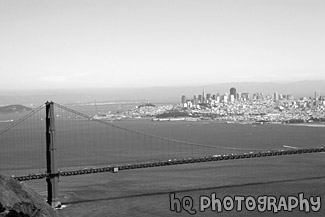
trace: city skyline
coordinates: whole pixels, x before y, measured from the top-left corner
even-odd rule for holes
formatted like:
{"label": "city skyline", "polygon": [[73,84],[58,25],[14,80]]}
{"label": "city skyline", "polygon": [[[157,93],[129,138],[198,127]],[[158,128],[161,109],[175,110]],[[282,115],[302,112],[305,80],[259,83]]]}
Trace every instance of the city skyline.
{"label": "city skyline", "polygon": [[227,92],[229,96],[229,87],[235,87],[241,93],[251,93],[251,97],[253,93],[262,93],[266,95],[274,94],[276,92],[288,95],[292,95],[296,98],[305,97],[315,97],[315,91],[319,91],[320,95],[324,96],[325,90],[325,80],[322,81],[304,81],[288,83],[224,83],[208,85],[193,86],[181,87],[183,86],[169,87],[134,88],[118,88],[78,89],[35,90],[22,90],[10,91],[4,90],[0,91],[0,104],[15,104],[20,103],[26,105],[43,103],[52,100],[63,103],[75,103],[104,102],[124,102],[128,101],[147,102],[148,100],[155,103],[174,102],[179,102],[179,96],[186,94],[187,97],[192,97],[195,95],[201,94],[203,89],[207,93],[215,94],[218,93],[223,94]]}
{"label": "city skyline", "polygon": [[[212,105],[216,103],[229,103],[227,102],[233,103],[237,101],[259,100],[262,99],[273,99],[275,102],[283,99],[290,100],[294,100],[294,95],[290,94],[281,93],[275,92],[271,94],[267,94],[260,92],[252,92],[254,93],[246,92],[237,92],[237,90],[234,86],[229,89],[229,93],[226,92],[222,93],[205,93],[205,91],[203,88],[202,94],[195,94],[192,98],[185,95],[181,95],[181,101],[182,105],[186,107],[190,105],[204,104],[208,104]],[[320,99],[324,99],[325,97],[321,95],[320,91],[316,90],[314,93],[314,100],[317,101]],[[304,96],[299,99],[308,99]],[[308,97],[311,99],[313,97]]]}
{"label": "city skyline", "polygon": [[324,40],[325,28],[322,22],[325,18],[325,6],[321,0],[243,1],[182,1],[100,1],[57,1],[53,2],[25,1],[8,1],[0,0],[0,25],[2,29],[0,44],[0,86],[0,90],[16,89],[20,90],[74,88],[113,88],[171,86],[186,86],[230,82],[282,82],[325,79],[325,44]]}

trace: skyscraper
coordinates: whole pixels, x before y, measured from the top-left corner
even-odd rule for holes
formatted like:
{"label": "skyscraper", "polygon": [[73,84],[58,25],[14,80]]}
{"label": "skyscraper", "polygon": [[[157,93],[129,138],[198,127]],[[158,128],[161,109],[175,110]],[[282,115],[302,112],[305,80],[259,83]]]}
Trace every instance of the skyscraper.
{"label": "skyscraper", "polygon": [[315,104],[316,106],[319,105],[320,101],[319,102],[320,96],[320,92],[319,91],[315,91]]}
{"label": "skyscraper", "polygon": [[315,101],[318,101],[320,97],[320,92],[319,91],[315,91]]}
{"label": "skyscraper", "polygon": [[202,103],[203,102],[202,95],[198,95],[198,99],[199,103]]}
{"label": "skyscraper", "polygon": [[212,94],[208,93],[206,95],[206,100],[209,101],[211,100],[211,95]]}
{"label": "skyscraper", "polygon": [[181,100],[182,104],[186,103],[186,96],[184,94],[181,98]]}
{"label": "skyscraper", "polygon": [[274,101],[278,101],[279,99],[279,95],[276,91],[273,95],[273,97]]}
{"label": "skyscraper", "polygon": [[235,100],[237,97],[236,90],[233,86],[231,89],[230,87],[230,95],[233,95]]}
{"label": "skyscraper", "polygon": [[230,99],[229,97],[230,102],[234,102],[235,98],[234,95],[230,95]]}
{"label": "skyscraper", "polygon": [[202,102],[200,103],[206,103],[205,92],[203,88],[202,97]]}
{"label": "skyscraper", "polygon": [[250,96],[249,93],[242,93],[242,98],[246,101],[248,101]]}
{"label": "skyscraper", "polygon": [[196,95],[194,95],[193,98],[193,103],[196,104],[198,103],[198,100]]}

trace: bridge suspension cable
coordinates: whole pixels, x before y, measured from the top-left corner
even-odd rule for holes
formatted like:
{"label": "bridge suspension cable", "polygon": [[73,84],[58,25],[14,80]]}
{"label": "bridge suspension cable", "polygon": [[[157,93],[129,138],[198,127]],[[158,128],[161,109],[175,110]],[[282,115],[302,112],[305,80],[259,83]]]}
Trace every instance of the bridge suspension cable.
{"label": "bridge suspension cable", "polygon": [[4,128],[0,130],[0,173],[7,175],[16,175],[32,173],[38,173],[45,170],[46,165],[45,161],[45,107],[44,104],[32,110],[31,112],[20,117],[23,114],[14,114],[14,118],[17,118],[17,120],[4,126]]}
{"label": "bridge suspension cable", "polygon": [[143,132],[141,132],[124,127],[105,121],[98,119],[94,119],[94,118],[90,116],[76,111],[69,108],[56,103],[55,104],[56,106],[67,111],[74,113],[86,119],[96,121],[105,125],[113,127],[122,130],[133,133],[140,134],[144,136],[150,137],[152,138],[159,139],[170,142],[175,142],[180,144],[197,146],[201,147],[214,148],[222,148],[230,150],[238,150],[249,151],[253,150],[258,151],[267,151],[271,149],[256,149],[238,148],[226,147],[218,146],[214,146],[196,143],[195,143],[168,138],[162,137],[155,135]]}
{"label": "bridge suspension cable", "polygon": [[[151,133],[153,131],[148,130],[140,131],[141,127],[135,123],[151,123],[143,121],[138,122],[134,120],[133,129],[131,125],[124,126],[122,121],[96,119],[94,116],[90,116],[57,103],[54,103],[54,109],[56,145],[56,151],[58,158],[58,164],[60,175],[75,174],[68,171],[83,171],[78,173],[84,174],[88,171],[94,172],[103,171],[113,171],[114,168],[123,169],[130,169],[181,164],[223,160],[236,159],[306,153],[323,152],[324,148],[305,149],[299,148],[293,150],[257,149],[226,147],[219,146],[212,144],[203,144],[176,139]],[[1,146],[0,157],[0,172],[18,177],[28,174],[41,174],[35,177],[45,178],[47,175],[45,171],[46,166],[45,151],[45,106],[43,104],[28,114],[0,130],[0,142]]]}

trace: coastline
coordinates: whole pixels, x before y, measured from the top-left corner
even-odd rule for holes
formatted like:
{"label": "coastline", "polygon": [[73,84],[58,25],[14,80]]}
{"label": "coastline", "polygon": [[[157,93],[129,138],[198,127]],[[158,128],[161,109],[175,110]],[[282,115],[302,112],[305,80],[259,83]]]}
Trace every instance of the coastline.
{"label": "coastline", "polygon": [[294,126],[309,127],[325,127],[325,124],[315,124],[305,123],[299,124],[295,123],[297,124],[284,124],[282,125]]}
{"label": "coastline", "polygon": [[258,122],[244,122],[228,121],[212,120],[208,120],[197,118],[189,118],[191,119],[185,118],[160,118],[162,119],[157,118],[153,118],[152,121],[175,121],[198,122],[207,122],[205,121],[213,122],[229,124],[233,124],[250,125],[278,125],[291,126],[310,127],[321,127],[319,128],[325,127],[325,123],[320,124],[312,123],[295,123],[291,124],[275,122],[262,123]]}
{"label": "coastline", "polygon": [[261,122],[241,121],[232,121],[213,119],[202,119],[198,117],[171,117],[165,118],[145,117],[128,117],[126,118],[110,118],[112,119],[104,118],[98,118],[99,120],[112,121],[122,121],[126,120],[130,121],[135,120],[146,120],[156,122],[180,122],[178,121],[187,122],[209,122],[220,123],[229,124],[250,125],[255,125],[253,126],[260,125],[279,125],[290,126],[311,127],[321,127],[319,128],[325,127],[325,123],[292,123],[272,122]]}

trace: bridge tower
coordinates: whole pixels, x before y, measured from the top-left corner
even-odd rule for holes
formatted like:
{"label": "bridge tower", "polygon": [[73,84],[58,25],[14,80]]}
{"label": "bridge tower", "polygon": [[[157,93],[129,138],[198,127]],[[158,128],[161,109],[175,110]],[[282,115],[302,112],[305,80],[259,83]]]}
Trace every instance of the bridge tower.
{"label": "bridge tower", "polygon": [[61,206],[61,203],[59,202],[58,191],[58,175],[57,162],[55,142],[55,122],[54,107],[54,103],[52,102],[46,102],[46,150],[47,172],[47,179],[46,177],[48,196],[47,201],[52,207],[53,208],[57,208]]}

